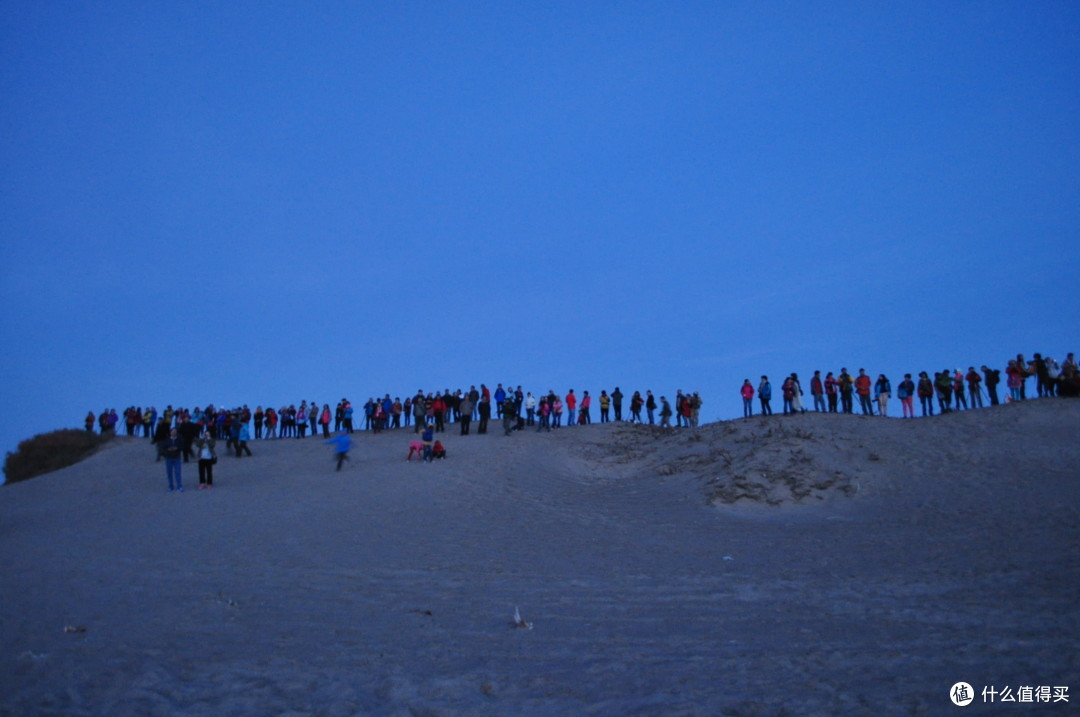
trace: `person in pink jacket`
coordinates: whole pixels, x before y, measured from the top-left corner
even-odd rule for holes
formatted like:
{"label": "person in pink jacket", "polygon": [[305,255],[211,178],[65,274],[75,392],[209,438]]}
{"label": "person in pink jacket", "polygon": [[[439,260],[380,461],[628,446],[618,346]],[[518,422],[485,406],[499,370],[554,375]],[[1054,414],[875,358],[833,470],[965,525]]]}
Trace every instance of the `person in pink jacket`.
{"label": "person in pink jacket", "polygon": [[755,390],[749,379],[747,378],[741,388],[740,393],[743,399],[744,407],[744,417],[749,417],[753,415],[752,406],[752,401],[755,394]]}

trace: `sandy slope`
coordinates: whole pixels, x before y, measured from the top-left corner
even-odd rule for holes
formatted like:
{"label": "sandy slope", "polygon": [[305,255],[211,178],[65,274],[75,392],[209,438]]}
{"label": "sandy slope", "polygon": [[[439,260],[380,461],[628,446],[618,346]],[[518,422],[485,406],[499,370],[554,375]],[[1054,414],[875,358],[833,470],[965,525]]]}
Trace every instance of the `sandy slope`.
{"label": "sandy slope", "polygon": [[[914,421],[819,415],[726,422],[674,433],[622,424],[533,433],[445,438],[451,459],[430,465],[405,462],[408,434],[357,435],[352,463],[340,474],[333,472],[329,447],[310,439],[254,443],[254,458],[221,457],[212,493],[196,491],[194,464],[185,465],[186,494],[168,494],[163,470],[142,440],[121,440],[79,466],[0,490],[0,714],[173,715],[326,714],[601,714],[605,715],[938,714],[955,710],[946,695],[951,684],[1067,685],[1080,692],[1078,510],[1080,401],[1048,400]],[[515,605],[534,629],[511,627]],[[1041,706],[1046,715],[1067,713],[1059,704]]]}

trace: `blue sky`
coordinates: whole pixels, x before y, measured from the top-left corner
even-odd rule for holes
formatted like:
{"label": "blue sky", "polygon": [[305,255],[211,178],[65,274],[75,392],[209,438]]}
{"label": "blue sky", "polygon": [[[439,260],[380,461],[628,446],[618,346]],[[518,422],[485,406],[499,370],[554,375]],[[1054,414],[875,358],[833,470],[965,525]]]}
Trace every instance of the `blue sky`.
{"label": "blue sky", "polygon": [[889,374],[1003,362],[1016,352],[1062,354],[1079,349],[1075,305],[1080,217],[1080,6],[1069,2],[783,3],[755,2],[502,2],[40,3],[9,0],[0,5],[0,218],[4,404],[0,440],[6,451],[36,432],[80,424],[87,410],[134,405],[281,404],[504,382],[534,390],[698,390],[707,421],[742,415],[738,389],[744,377],[860,367]]}

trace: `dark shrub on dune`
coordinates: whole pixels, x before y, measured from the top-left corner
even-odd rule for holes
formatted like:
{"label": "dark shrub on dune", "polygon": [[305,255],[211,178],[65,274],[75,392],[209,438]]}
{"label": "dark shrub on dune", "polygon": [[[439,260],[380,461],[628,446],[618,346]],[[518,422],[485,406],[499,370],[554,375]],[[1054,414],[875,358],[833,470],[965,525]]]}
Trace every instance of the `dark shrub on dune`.
{"label": "dark shrub on dune", "polygon": [[67,429],[39,435],[21,442],[14,453],[8,452],[3,470],[6,477],[6,484],[25,480],[75,464],[94,453],[99,447],[110,440],[111,436],[104,436],[83,430]]}

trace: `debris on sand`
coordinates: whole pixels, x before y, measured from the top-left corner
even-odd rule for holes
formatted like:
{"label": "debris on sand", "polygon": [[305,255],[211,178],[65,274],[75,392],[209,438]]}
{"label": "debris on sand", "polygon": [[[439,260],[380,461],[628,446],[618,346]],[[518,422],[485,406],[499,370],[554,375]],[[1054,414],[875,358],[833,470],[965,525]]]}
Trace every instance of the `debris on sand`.
{"label": "debris on sand", "polygon": [[533,627],[533,622],[526,622],[521,616],[518,606],[515,606],[515,611],[513,621],[511,624],[514,628],[531,630]]}

